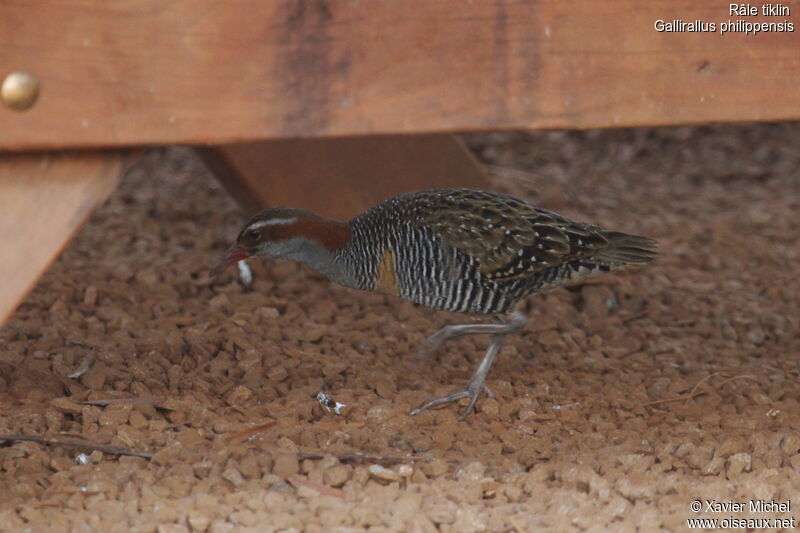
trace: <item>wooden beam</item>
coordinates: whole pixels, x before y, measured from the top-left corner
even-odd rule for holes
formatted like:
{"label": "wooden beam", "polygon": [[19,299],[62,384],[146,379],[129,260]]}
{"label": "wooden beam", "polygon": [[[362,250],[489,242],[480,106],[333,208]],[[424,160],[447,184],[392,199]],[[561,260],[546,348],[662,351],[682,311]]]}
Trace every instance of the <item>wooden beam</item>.
{"label": "wooden beam", "polygon": [[3,251],[0,255],[0,323],[5,321],[97,205],[104,201],[117,184],[125,161],[129,160],[129,153],[122,151],[101,152],[0,154],[0,233],[3,237]]}
{"label": "wooden beam", "polygon": [[456,136],[445,134],[411,136],[380,136],[348,138],[288,140],[245,143],[198,149],[201,157],[244,208],[252,212],[264,207],[281,205],[303,207],[330,217],[346,220],[386,198],[400,193],[429,188],[456,186],[469,187],[485,187],[488,182],[482,170]]}
{"label": "wooden beam", "polygon": [[[168,143],[210,144],[290,137],[433,132],[486,129],[624,126],[735,121],[800,119],[800,23],[793,3],[791,15],[774,17],[730,15],[728,3],[687,0],[475,0],[354,1],[350,0],[171,0],[65,0],[57,2],[11,0],[0,3],[0,66],[32,72],[41,82],[39,101],[24,113],[0,105],[0,149],[28,149]],[[795,32],[720,33],[721,24],[726,21],[792,23]],[[656,20],[714,22],[715,32],[657,32]]]}

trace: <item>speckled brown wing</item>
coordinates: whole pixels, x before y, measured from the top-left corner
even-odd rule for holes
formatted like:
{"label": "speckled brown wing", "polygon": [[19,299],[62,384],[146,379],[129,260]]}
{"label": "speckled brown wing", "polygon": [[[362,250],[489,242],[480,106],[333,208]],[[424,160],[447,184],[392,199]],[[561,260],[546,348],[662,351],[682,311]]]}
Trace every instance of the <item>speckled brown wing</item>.
{"label": "speckled brown wing", "polygon": [[472,257],[478,262],[480,273],[492,281],[509,281],[528,277],[544,269],[577,259],[590,256],[608,246],[608,241],[598,227],[575,222],[543,209],[538,208],[510,196],[476,190],[455,189],[437,197],[418,218],[419,223],[427,225],[449,245]]}

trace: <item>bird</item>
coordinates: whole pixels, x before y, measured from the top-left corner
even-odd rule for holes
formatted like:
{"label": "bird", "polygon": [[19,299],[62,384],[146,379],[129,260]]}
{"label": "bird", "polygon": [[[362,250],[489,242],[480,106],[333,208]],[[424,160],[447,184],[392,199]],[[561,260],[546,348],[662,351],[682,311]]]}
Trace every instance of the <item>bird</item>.
{"label": "bird", "polygon": [[479,323],[453,324],[442,327],[423,342],[418,353],[429,357],[448,340],[466,335],[490,334],[489,346],[465,388],[442,397],[430,399],[412,411],[411,415],[467,398],[468,402],[459,418],[466,419],[473,411],[481,392],[494,397],[484,382],[506,336],[517,332],[526,324],[525,302],[530,295],[608,272],[651,262],[656,256],[657,240],[576,221],[506,194],[479,189],[445,188],[404,193],[387,199],[346,222],[330,219],[301,208],[271,207],[258,212],[242,228],[236,240],[212,269],[213,275],[250,257],[281,258],[303,263],[341,286],[392,295],[435,309],[487,317]]}

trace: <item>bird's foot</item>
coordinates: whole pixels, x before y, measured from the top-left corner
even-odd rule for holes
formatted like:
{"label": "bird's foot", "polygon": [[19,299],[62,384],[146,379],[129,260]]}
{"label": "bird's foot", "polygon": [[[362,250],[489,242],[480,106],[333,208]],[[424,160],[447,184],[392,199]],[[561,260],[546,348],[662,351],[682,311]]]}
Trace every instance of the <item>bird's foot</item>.
{"label": "bird's foot", "polygon": [[493,335],[492,340],[484,356],[473,375],[466,389],[438,398],[427,401],[409,413],[413,416],[431,408],[468,398],[469,402],[466,408],[459,417],[462,421],[473,412],[475,403],[481,391],[485,391],[489,398],[494,398],[494,394],[485,385],[486,378],[495,358],[501,349],[505,334],[517,331],[524,323],[524,314],[515,311],[507,323],[456,325],[447,326],[436,332],[423,343],[420,352],[425,354],[431,347],[435,350],[447,339],[463,335],[480,333]]}
{"label": "bird's foot", "polygon": [[485,392],[488,398],[495,398],[494,394],[485,385],[476,383],[474,379],[464,390],[458,391],[442,397],[429,400],[410,412],[410,416],[414,416],[426,410],[443,405],[461,400],[463,398],[469,398],[469,402],[466,408],[459,416],[459,420],[465,420],[474,410],[474,406],[481,391]]}

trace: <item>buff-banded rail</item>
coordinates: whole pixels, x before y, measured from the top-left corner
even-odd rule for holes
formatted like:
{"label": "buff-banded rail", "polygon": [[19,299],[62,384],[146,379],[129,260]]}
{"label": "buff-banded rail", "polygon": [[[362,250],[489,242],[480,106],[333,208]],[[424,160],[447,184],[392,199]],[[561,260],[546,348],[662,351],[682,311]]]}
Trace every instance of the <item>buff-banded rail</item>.
{"label": "buff-banded rail", "polygon": [[246,223],[235,243],[218,262],[215,272],[250,257],[284,258],[306,264],[334,282],[349,288],[386,293],[436,309],[487,316],[486,323],[455,324],[443,327],[425,340],[419,353],[431,355],[448,339],[473,334],[490,334],[490,345],[465,389],[427,401],[411,412],[412,416],[430,408],[467,398],[468,403],[460,418],[470,415],[482,390],[491,395],[484,382],[507,334],[516,333],[527,321],[521,303],[532,294],[622,268],[647,263],[654,259],[657,242],[653,239],[610,230],[595,225],[578,222],[505,194],[474,189],[450,188],[414,192],[391,197],[347,222],[332,220],[299,208],[277,207],[262,210]]}

